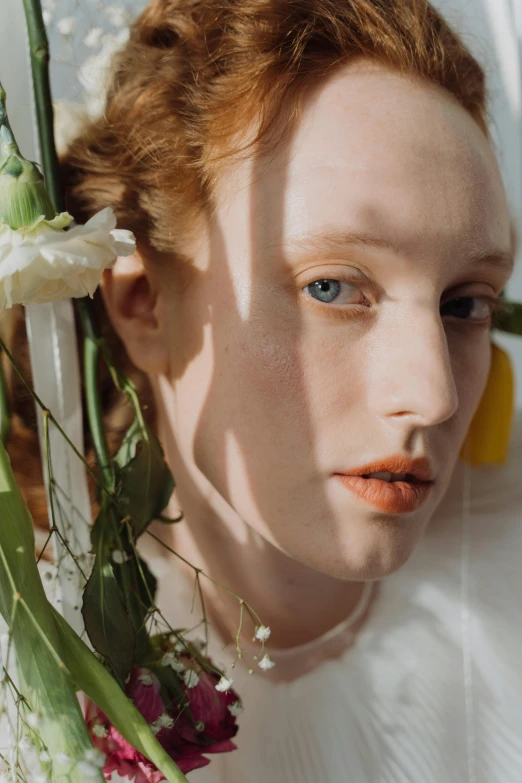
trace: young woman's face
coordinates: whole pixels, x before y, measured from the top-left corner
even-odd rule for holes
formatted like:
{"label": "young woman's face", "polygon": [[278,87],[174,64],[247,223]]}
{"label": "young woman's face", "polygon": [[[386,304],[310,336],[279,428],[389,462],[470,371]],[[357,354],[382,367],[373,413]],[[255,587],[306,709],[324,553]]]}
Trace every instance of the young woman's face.
{"label": "young woman's face", "polygon": [[[181,460],[194,463],[249,527],[292,558],[332,576],[349,579],[378,579],[404,565],[446,491],[465,435],[484,389],[490,365],[489,298],[499,295],[511,271],[501,259],[477,257],[510,251],[510,219],[499,171],[489,143],[468,113],[440,89],[404,77],[364,60],[345,68],[308,96],[302,121],[288,146],[279,150],[277,157],[241,163],[219,185],[216,211],[209,233],[195,254],[196,277],[181,296],[172,295],[167,308],[170,374],[159,381],[160,395],[169,400],[169,418]],[[335,475],[393,456],[429,459],[435,482],[417,510],[394,513],[358,499]]]}

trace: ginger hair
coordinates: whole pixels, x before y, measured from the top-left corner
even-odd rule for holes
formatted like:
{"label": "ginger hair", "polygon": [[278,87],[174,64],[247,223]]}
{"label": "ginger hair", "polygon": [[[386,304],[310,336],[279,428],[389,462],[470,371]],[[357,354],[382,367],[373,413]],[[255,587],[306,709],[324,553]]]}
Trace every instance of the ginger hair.
{"label": "ginger hair", "polygon": [[[474,119],[489,140],[484,70],[446,21],[426,0],[153,0],[132,25],[128,42],[112,61],[104,111],[99,118],[87,121],[59,159],[66,208],[80,224],[107,205],[113,208],[119,227],[133,230],[139,251],[148,261],[176,269],[191,261],[186,251],[212,206],[212,196],[217,180],[240,155],[271,153],[288,138],[300,115],[304,93],[341,67],[362,56],[448,91]],[[12,464],[37,526],[47,527],[47,515],[37,443],[34,403],[11,371],[7,373],[12,402],[13,424],[8,446]],[[101,296],[96,291],[95,304],[102,329],[125,370],[137,384],[150,426],[155,426],[152,396],[147,377],[131,365],[104,312]],[[130,421],[130,408],[112,386],[108,373],[100,376],[109,446],[113,451]],[[22,307],[4,313],[3,335],[9,342],[25,372],[30,377]],[[256,132],[247,144],[238,144],[242,131],[253,126]],[[87,460],[94,465],[92,445],[86,429],[85,438]],[[4,319],[10,313],[8,329]]]}

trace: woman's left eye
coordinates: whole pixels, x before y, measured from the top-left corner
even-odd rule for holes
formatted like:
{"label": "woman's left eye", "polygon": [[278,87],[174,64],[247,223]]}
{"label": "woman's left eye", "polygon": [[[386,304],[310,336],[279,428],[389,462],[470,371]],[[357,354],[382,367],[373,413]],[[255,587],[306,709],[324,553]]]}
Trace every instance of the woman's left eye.
{"label": "woman's left eye", "polygon": [[490,321],[494,312],[501,309],[503,305],[503,301],[500,297],[480,296],[462,296],[450,300],[441,305],[440,311],[441,316],[448,315],[452,316],[460,320],[482,323]]}
{"label": "woman's left eye", "polygon": [[348,289],[347,294],[353,298],[354,292],[359,292],[359,298],[364,298],[360,290],[356,285],[337,279],[326,278],[313,281],[304,287],[303,290],[310,289],[312,294],[316,294],[319,298],[317,301],[326,304],[333,302],[337,304],[361,304],[362,302],[353,301],[351,302],[338,302],[338,297],[343,285]]}

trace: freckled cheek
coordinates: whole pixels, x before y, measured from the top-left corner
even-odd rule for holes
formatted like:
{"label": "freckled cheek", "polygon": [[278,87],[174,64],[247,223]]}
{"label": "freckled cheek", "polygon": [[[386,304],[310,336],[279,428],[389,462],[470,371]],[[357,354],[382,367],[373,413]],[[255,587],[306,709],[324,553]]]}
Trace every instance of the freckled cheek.
{"label": "freckled cheek", "polygon": [[452,367],[459,400],[459,416],[466,426],[469,424],[478,406],[487,382],[491,358],[490,336],[485,333],[480,340],[475,341],[463,342],[458,346],[450,344],[450,351],[452,358]]}
{"label": "freckled cheek", "polygon": [[281,427],[303,427],[317,420],[325,421],[338,413],[346,413],[346,406],[353,402],[359,401],[364,391],[365,362],[358,354],[357,345],[348,345],[346,339],[341,341],[317,330],[293,332],[289,329],[265,330],[239,342],[227,355],[235,355],[233,374],[237,380],[237,387],[242,390],[241,405],[251,409],[255,416],[262,411],[266,421],[279,422]]}

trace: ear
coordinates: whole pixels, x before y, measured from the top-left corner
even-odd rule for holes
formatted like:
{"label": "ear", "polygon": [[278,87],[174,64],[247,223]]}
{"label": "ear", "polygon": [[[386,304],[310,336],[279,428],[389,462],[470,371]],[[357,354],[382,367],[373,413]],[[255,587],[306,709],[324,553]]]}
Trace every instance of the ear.
{"label": "ear", "polygon": [[107,313],[115,330],[125,346],[131,360],[136,367],[146,373],[158,375],[167,374],[169,369],[169,357],[166,320],[163,316],[164,308],[158,285],[150,269],[146,266],[137,250],[132,256],[118,257],[112,268],[104,270],[100,288]]}

